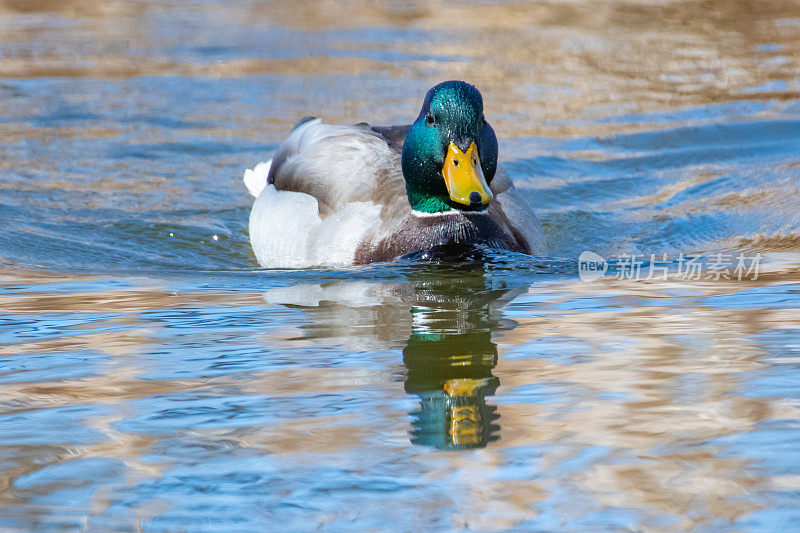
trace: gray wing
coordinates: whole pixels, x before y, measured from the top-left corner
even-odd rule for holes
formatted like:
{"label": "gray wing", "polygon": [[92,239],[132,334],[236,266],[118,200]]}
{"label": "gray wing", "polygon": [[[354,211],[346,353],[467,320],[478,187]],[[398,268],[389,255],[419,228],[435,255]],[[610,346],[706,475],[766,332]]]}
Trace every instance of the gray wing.
{"label": "gray wing", "polygon": [[540,222],[532,209],[515,188],[509,175],[499,164],[496,173],[491,183],[490,187],[495,196],[495,200],[489,206],[489,215],[501,224],[505,225],[517,240],[523,239],[529,245],[531,255],[542,256],[547,255],[547,247],[544,232]]}
{"label": "gray wing", "polygon": [[394,126],[372,126],[371,129],[380,134],[385,138],[391,148],[400,153],[406,137],[411,126],[409,125],[396,125]]}
{"label": "gray wing", "polygon": [[326,216],[336,212],[353,202],[363,202],[384,203],[387,190],[405,192],[399,153],[390,147],[387,139],[368,125],[341,126],[324,124],[321,120],[308,117],[301,120],[287,137],[274,155],[267,181],[278,190],[301,192],[313,196],[318,202],[320,215]]}
{"label": "gray wing", "polygon": [[[282,146],[281,146],[273,157],[268,175],[267,182],[269,184],[274,184],[276,174],[278,174],[277,169],[281,168],[286,159],[291,153],[289,150],[281,150]],[[305,124],[314,120],[317,118],[309,115],[298,120],[290,132],[289,136],[299,128]]]}

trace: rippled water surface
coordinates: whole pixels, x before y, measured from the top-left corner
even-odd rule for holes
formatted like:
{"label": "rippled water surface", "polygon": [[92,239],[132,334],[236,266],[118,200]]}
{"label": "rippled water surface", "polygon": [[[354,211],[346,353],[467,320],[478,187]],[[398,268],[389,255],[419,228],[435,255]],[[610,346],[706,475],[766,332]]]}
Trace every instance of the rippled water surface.
{"label": "rippled water surface", "polygon": [[[0,530],[271,530],[684,530],[787,531],[800,529],[800,1],[418,2],[249,2],[0,0]],[[506,167],[542,220],[548,237],[549,258],[491,254],[448,264],[416,258],[346,270],[263,271],[249,249],[247,222],[251,202],[241,181],[242,170],[268,158],[297,119],[312,114],[333,122],[406,123],[416,116],[423,94],[436,82],[453,78],[469,80],[481,89]],[[586,249],[607,257],[720,253],[761,258],[759,278],[684,280],[673,270],[668,280],[579,280],[576,259]]]}

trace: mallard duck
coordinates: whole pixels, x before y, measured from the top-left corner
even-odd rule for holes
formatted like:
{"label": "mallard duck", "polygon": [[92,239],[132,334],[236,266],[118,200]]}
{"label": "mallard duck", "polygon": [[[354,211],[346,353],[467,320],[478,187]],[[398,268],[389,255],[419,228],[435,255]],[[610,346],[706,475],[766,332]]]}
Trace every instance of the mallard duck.
{"label": "mallard duck", "polygon": [[244,182],[255,199],[249,222],[250,239],[255,256],[263,267],[343,266],[383,261],[418,252],[458,254],[478,245],[536,255],[545,255],[545,239],[540,223],[527,203],[518,195],[508,174],[499,166],[497,137],[484,116],[482,95],[474,86],[462,81],[446,81],[429,89],[417,119],[409,126],[375,127],[365,123],[349,126],[323,124],[320,119],[304,118],[296,125],[270,161],[245,171]]}

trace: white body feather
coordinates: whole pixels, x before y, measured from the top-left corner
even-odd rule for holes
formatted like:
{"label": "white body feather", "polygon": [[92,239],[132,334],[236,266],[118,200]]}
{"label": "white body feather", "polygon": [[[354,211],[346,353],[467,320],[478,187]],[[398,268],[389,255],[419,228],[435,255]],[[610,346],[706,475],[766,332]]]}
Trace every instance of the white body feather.
{"label": "white body feather", "polygon": [[248,191],[254,198],[257,198],[266,186],[272,161],[271,158],[268,162],[259,162],[253,169],[246,169],[243,178],[243,180]]}
{"label": "white body feather", "polygon": [[249,228],[253,250],[261,266],[273,268],[301,268],[315,266],[347,266],[353,264],[355,252],[359,244],[370,237],[380,224],[380,206],[365,202],[353,202],[345,206],[339,211],[324,218],[320,216],[317,199],[308,194],[290,191],[277,191],[273,185],[267,185],[256,200],[251,212]]}

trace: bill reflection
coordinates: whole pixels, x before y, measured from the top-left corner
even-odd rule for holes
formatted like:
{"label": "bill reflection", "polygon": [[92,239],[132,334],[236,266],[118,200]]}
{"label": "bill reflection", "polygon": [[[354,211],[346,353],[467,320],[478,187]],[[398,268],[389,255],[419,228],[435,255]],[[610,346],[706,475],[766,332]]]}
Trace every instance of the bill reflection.
{"label": "bill reflection", "polygon": [[499,417],[494,406],[487,405],[486,397],[494,394],[500,381],[491,372],[497,362],[497,348],[490,338],[490,333],[486,331],[448,334],[422,333],[413,333],[403,351],[403,360],[408,372],[405,387],[406,392],[416,394],[421,400],[419,409],[411,413],[413,429],[411,441],[416,444],[428,445],[441,449],[463,449],[486,446],[488,442],[498,439],[499,425],[495,423]]}

